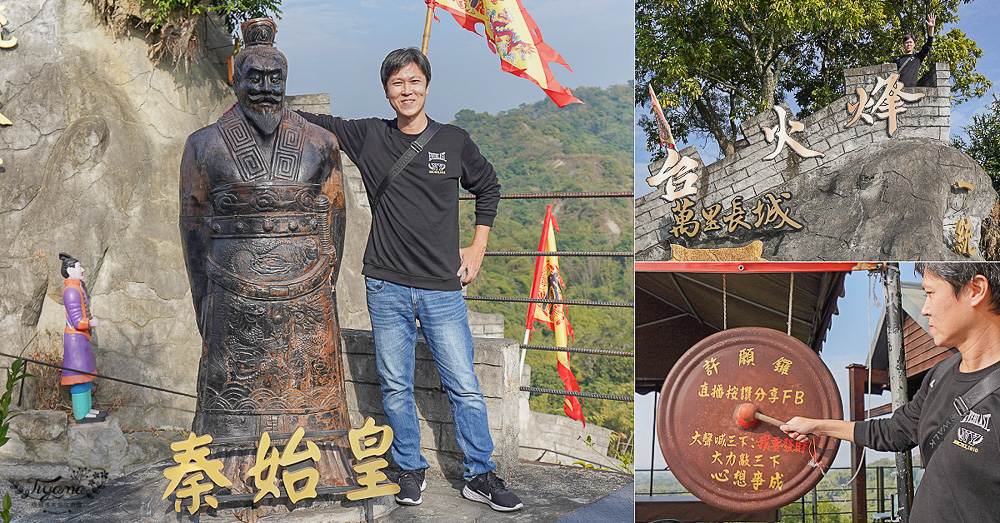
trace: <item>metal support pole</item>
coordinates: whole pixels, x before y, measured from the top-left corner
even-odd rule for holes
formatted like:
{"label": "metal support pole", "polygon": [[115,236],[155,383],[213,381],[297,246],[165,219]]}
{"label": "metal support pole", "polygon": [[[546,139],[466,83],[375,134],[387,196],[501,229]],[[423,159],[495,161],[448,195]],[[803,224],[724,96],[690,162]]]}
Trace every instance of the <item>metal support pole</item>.
{"label": "metal support pole", "polygon": [[[903,347],[900,273],[898,263],[889,263],[886,267],[884,290],[886,301],[886,323],[889,358],[889,377],[893,410],[900,408],[908,401],[907,382],[905,367],[905,356]],[[897,496],[899,508],[899,522],[907,523],[912,497],[912,486],[911,459],[909,451],[896,453],[896,472]]]}
{"label": "metal support pole", "polygon": [[[651,450],[650,475],[649,495],[653,496],[653,489],[655,470],[654,463],[655,465],[656,448],[657,444],[656,427],[656,423],[653,423],[652,446]],[[659,391],[654,391],[654,405],[653,412],[657,412]]]}
{"label": "metal support pole", "polygon": [[[851,445],[851,452],[852,474],[857,474],[852,485],[852,521],[860,522],[868,521],[867,514],[866,467],[862,445]],[[865,381],[867,380],[867,370],[863,365],[853,364],[847,367],[849,371],[849,400],[851,421],[860,421],[865,419],[864,404]]]}
{"label": "metal support pole", "polygon": [[877,482],[877,493],[878,497],[877,512],[885,512],[885,496],[884,473],[883,467],[879,466],[877,470],[878,470]]}
{"label": "metal support pole", "polygon": [[812,505],[812,523],[818,523],[818,497],[817,493],[818,485],[812,489],[811,503]]}

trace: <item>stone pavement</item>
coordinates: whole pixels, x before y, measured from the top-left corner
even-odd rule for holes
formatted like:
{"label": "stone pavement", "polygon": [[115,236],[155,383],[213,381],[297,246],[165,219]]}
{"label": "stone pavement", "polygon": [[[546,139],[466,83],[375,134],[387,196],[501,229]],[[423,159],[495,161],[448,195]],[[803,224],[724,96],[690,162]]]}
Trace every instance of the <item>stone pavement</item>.
{"label": "stone pavement", "polygon": [[[515,521],[529,523],[576,523],[594,521],[613,523],[634,521],[632,498],[632,476],[620,473],[522,461],[506,481],[508,488],[519,495],[526,505],[522,510],[510,513],[495,512],[484,504],[469,501],[461,497],[462,480],[446,479],[437,471],[429,470],[422,505],[414,507],[398,506],[388,500],[376,507],[377,523],[470,523],[484,521]],[[213,516],[201,514],[193,519],[185,511],[179,516],[168,501],[161,500],[167,481],[161,472],[173,462],[164,462],[111,481],[88,496],[42,502],[16,496],[13,511],[18,522],[95,521],[120,522],[174,522],[187,521],[233,523],[237,521],[228,511],[220,510]],[[310,523],[362,520],[358,505],[344,507],[334,502],[315,502],[312,507],[301,506],[291,513],[261,518],[260,522],[287,521]]]}
{"label": "stone pavement", "polygon": [[[634,521],[632,476],[615,472],[522,461],[511,477],[504,478],[507,488],[521,497],[525,507],[518,511],[507,513],[494,511],[486,504],[472,502],[462,497],[461,492],[464,482],[457,479],[446,479],[429,471],[422,504],[414,507],[400,506],[386,517],[378,519],[378,523],[449,523],[498,522],[551,523],[565,517],[567,523],[576,522],[625,523]],[[575,519],[568,515],[598,502],[603,506],[608,501],[601,499],[624,488],[629,502],[625,504],[619,503],[595,519]]]}

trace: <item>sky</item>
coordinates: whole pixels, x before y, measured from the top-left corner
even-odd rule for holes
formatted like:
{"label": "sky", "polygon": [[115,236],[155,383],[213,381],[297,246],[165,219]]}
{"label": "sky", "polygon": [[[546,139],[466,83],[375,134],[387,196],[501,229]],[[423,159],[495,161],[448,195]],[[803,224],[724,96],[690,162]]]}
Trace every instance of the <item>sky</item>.
{"label": "sky", "polygon": [[[883,283],[877,276],[871,280],[867,271],[849,273],[845,280],[845,295],[837,302],[839,313],[833,317],[820,357],[831,371],[841,393],[841,400],[846,417],[849,411],[848,394],[848,375],[847,366],[856,363],[866,365],[871,340],[885,301],[882,293]],[[656,420],[653,410],[653,393],[645,395],[636,395],[635,446],[636,470],[650,469],[650,458],[654,457],[653,468],[662,469],[665,463],[658,445],[653,442],[653,424]],[[850,444],[843,442],[834,461],[834,467],[850,467]],[[912,263],[901,263],[900,267],[901,281],[921,282],[920,276],[915,274]],[[869,407],[876,407],[892,402],[887,390],[881,395],[868,396],[870,403]],[[868,449],[866,457],[868,463],[884,458],[892,458],[892,453],[878,452]],[[874,284],[871,296],[876,297],[879,303],[868,306],[869,288]],[[869,327],[869,309],[871,326]]]}
{"label": "sky", "polygon": [[[953,27],[958,27],[977,43],[984,55],[978,60],[977,70],[994,84],[992,91],[982,98],[974,99],[952,107],[951,120],[951,135],[965,135],[961,128],[971,124],[973,115],[985,112],[985,107],[993,100],[992,93],[1000,94],[1000,32],[996,31],[996,21],[1000,19],[1000,3],[993,0],[975,0],[971,3],[960,5],[958,9],[959,22],[952,24],[939,24],[938,34],[946,33]],[[643,130],[636,125],[635,130],[635,171],[634,188],[636,197],[652,192],[654,188],[649,186],[645,180],[649,175],[647,167],[651,160],[651,153],[646,150],[646,136]],[[711,164],[719,155],[719,150],[715,140],[704,136],[691,136],[687,142],[677,141],[678,150],[691,145],[695,145],[704,161]],[[635,121],[648,109],[637,107]],[[788,102],[792,108],[797,109],[792,98]]]}
{"label": "sky", "polygon": [[[275,44],[287,57],[289,64],[288,95],[330,93],[333,114],[349,118],[378,117],[392,118],[394,114],[384,96],[379,77],[379,67],[387,52],[402,47],[420,47],[426,14],[426,4],[421,0],[333,2],[326,0],[295,0],[282,3]],[[536,22],[545,42],[561,54],[573,72],[557,64],[550,64],[554,76],[563,86],[572,89],[581,86],[607,87],[628,82],[633,78],[634,48],[634,10],[619,3],[594,0],[522,0],[522,5]],[[532,82],[501,71],[499,57],[491,52],[484,38],[462,28],[448,13],[437,9],[439,21],[433,23],[427,55],[432,63],[432,77],[427,102],[428,116],[441,121],[452,121],[456,113],[464,108],[493,114],[547,98],[544,92]]]}

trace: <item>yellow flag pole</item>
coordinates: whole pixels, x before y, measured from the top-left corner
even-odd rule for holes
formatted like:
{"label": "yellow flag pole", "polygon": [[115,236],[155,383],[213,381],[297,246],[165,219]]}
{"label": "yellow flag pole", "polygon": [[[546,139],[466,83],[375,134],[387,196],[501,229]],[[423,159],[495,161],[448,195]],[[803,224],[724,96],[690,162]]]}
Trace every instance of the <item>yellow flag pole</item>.
{"label": "yellow flag pole", "polygon": [[432,1],[428,6],[426,17],[421,50],[422,54],[427,55],[430,34],[433,17],[434,5]]}

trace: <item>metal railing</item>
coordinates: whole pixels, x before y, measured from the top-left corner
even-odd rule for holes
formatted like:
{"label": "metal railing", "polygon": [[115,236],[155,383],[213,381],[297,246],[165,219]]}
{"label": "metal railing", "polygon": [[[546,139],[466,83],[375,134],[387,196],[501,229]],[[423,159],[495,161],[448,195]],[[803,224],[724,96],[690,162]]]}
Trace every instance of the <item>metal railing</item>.
{"label": "metal railing", "polygon": [[[779,522],[784,523],[823,523],[826,519],[821,516],[851,516],[852,493],[849,486],[843,487],[829,487],[827,480],[822,480],[818,485],[802,497],[779,509]],[[895,518],[892,499],[895,492],[895,484],[892,478],[896,467],[876,466],[867,466],[866,473],[869,480],[866,484],[866,504],[869,521],[889,520]],[[669,489],[659,489],[655,487],[656,473],[669,474],[669,467],[655,469],[651,468],[635,469],[635,490],[636,500],[640,501],[643,496],[674,496],[691,494],[674,480],[669,482],[677,487]],[[845,471],[848,478],[853,472],[849,467],[831,467],[827,473],[834,471]],[[830,503],[837,506],[841,510],[831,510]]]}
{"label": "metal railing", "polygon": [[[492,296],[464,296],[467,301],[503,302],[510,303],[537,303],[605,307],[634,308],[634,302],[605,302],[589,300],[561,300]],[[490,257],[531,257],[548,256],[624,258],[634,258],[633,252],[568,251],[489,251],[483,256]],[[603,192],[517,193],[500,194],[500,199],[564,199],[587,198],[634,198],[634,191],[607,191]],[[520,391],[525,392],[571,396],[625,402],[634,402],[634,398],[626,396],[560,390],[526,386],[521,386]],[[561,351],[606,356],[634,358],[634,353],[622,351],[568,347],[557,347],[527,344],[520,344],[520,348],[530,350]],[[459,200],[475,200],[475,195],[462,194]]]}

